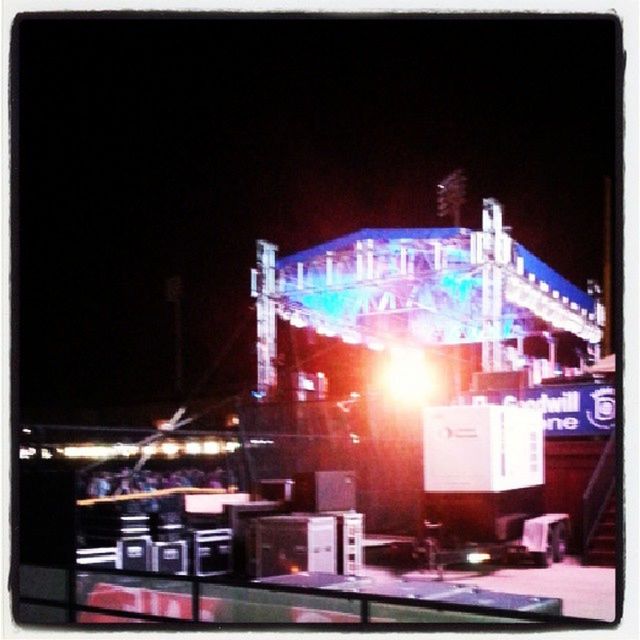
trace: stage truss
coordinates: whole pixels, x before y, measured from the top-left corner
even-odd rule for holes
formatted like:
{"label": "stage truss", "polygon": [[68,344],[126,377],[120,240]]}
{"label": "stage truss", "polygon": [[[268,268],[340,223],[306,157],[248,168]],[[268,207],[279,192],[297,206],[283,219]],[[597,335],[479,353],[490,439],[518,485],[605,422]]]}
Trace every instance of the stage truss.
{"label": "stage truss", "polygon": [[258,394],[266,397],[276,386],[277,316],[297,327],[309,327],[321,335],[337,337],[350,344],[359,344],[378,351],[400,345],[418,347],[472,343],[482,344],[482,367],[485,372],[514,370],[521,359],[524,337],[569,332],[584,340],[597,358],[605,319],[603,304],[562,277],[512,239],[502,224],[502,206],[494,199],[484,199],[482,231],[459,228],[365,229],[277,260],[277,246],[264,240],[257,241],[257,266],[252,271],[252,296],[256,298],[257,324]]}

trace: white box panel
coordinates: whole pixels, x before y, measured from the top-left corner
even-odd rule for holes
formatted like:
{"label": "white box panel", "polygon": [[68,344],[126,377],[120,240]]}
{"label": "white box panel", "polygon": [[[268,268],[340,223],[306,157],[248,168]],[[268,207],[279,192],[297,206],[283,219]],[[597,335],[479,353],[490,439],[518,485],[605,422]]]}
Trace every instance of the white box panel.
{"label": "white box panel", "polygon": [[184,504],[185,512],[197,514],[219,514],[223,513],[224,505],[229,504],[242,504],[250,501],[250,493],[194,493],[184,495]]}
{"label": "white box panel", "polygon": [[544,483],[544,468],[543,445],[544,424],[541,411],[529,408],[494,405],[476,406],[461,405],[426,408],[424,414],[424,491],[437,492],[496,492],[539,485]]}

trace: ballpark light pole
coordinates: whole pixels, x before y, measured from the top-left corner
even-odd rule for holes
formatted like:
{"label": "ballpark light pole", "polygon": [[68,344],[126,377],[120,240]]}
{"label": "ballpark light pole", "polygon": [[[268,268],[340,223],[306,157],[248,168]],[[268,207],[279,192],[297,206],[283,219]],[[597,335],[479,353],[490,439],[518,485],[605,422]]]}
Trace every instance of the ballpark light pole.
{"label": "ballpark light pole", "polygon": [[[461,209],[466,200],[466,175],[462,169],[456,169],[437,185],[437,217],[451,216],[454,227],[460,228],[461,224]],[[453,391],[457,401],[462,391],[462,369],[463,351],[461,345],[457,344],[453,350],[454,355],[453,374]]]}
{"label": "ballpark light pole", "polygon": [[462,169],[457,169],[437,185],[438,189],[437,196],[437,213],[438,217],[451,216],[454,227],[460,227],[460,219],[461,209],[466,200],[466,177]]}

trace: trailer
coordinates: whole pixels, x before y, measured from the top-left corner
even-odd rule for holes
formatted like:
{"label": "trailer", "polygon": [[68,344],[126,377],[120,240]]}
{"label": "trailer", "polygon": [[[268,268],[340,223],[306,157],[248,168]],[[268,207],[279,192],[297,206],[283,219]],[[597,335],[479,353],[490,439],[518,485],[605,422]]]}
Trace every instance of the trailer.
{"label": "trailer", "polygon": [[432,568],[461,563],[497,563],[526,559],[538,566],[546,566],[562,560],[566,551],[571,522],[568,513],[544,513],[544,425],[541,410],[525,407],[494,405],[458,405],[426,408],[424,414],[424,497],[422,526],[416,539],[414,555],[423,557]]}

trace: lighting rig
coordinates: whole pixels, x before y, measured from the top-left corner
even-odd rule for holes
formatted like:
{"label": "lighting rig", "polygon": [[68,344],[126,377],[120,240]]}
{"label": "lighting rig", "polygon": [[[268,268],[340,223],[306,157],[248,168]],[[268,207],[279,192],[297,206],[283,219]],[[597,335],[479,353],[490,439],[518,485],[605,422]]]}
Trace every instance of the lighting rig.
{"label": "lighting rig", "polygon": [[277,349],[276,316],[296,327],[308,327],[319,334],[378,351],[390,351],[410,347],[421,349],[430,346],[481,343],[483,372],[510,371],[522,366],[524,338],[567,331],[587,342],[589,352],[598,357],[605,311],[593,287],[585,294],[514,240],[502,223],[502,206],[496,199],[483,199],[482,229],[447,228],[364,229],[286,257],[276,258],[278,246],[264,240],[257,241],[257,265],[252,271],[252,296],[256,299],[257,321],[258,398],[272,395],[277,385],[276,363]]}

